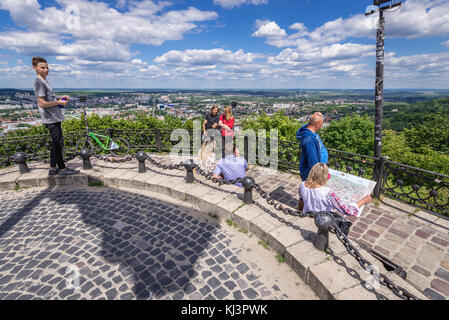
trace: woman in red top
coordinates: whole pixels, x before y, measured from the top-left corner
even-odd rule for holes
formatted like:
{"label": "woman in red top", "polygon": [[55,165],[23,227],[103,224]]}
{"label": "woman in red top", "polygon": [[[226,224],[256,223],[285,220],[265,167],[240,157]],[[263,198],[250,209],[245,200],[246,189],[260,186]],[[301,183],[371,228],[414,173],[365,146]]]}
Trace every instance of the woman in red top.
{"label": "woman in red top", "polygon": [[[233,142],[233,134],[234,122],[235,120],[232,113],[232,109],[231,106],[224,108],[224,114],[221,115],[219,121],[219,127],[221,128],[222,140],[222,149],[223,159],[225,156],[224,148],[225,144],[225,139],[230,141],[228,142]],[[226,137],[230,137],[231,138],[226,138]]]}

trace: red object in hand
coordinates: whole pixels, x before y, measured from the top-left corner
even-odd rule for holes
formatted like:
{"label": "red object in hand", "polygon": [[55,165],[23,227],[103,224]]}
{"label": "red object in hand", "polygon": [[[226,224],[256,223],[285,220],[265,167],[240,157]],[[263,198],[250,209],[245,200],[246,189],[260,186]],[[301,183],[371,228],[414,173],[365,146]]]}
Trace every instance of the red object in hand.
{"label": "red object in hand", "polygon": [[330,180],[331,176],[332,175],[328,174],[328,180]]}

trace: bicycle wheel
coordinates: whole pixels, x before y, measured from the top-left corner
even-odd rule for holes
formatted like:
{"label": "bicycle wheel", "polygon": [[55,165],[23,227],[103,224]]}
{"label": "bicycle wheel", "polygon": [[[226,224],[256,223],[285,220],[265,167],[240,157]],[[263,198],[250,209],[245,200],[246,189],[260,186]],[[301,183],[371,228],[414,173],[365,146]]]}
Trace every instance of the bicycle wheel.
{"label": "bicycle wheel", "polygon": [[128,141],[126,139],[122,138],[118,138],[114,140],[115,143],[117,148],[111,148],[110,152],[115,156],[120,157],[122,157],[127,156],[130,150],[130,145]]}
{"label": "bicycle wheel", "polygon": [[93,146],[92,142],[88,139],[84,139],[86,140],[82,140],[77,143],[76,150],[79,153],[82,149],[86,149],[89,150],[90,153],[93,153]]}

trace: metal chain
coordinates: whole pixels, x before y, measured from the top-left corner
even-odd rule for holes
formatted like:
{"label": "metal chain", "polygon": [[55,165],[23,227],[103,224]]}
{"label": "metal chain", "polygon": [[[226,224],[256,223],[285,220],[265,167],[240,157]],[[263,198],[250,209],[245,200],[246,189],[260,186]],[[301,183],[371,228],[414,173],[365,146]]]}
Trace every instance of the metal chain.
{"label": "metal chain", "polygon": [[148,160],[154,165],[165,170],[169,169],[170,170],[180,169],[180,168],[184,166],[184,163],[182,162],[179,163],[174,165],[165,165],[160,163],[153,159],[152,159],[148,154],[146,159]]}
{"label": "metal chain", "polygon": [[79,154],[77,151],[74,155],[67,157],[64,159],[64,162],[67,162],[72,160],[76,158],[76,156],[80,155]]}
{"label": "metal chain", "polygon": [[281,204],[277,202],[268,195],[267,192],[263,191],[261,187],[257,184],[254,184],[254,189],[259,193],[262,198],[266,200],[268,204],[274,206],[275,209],[281,211],[285,214],[298,217],[305,218],[305,217],[314,218],[316,213],[312,212],[306,212],[308,213],[301,212],[297,210],[293,210],[289,208],[286,208]]}
{"label": "metal chain", "polygon": [[112,157],[112,158],[100,155],[101,154],[95,154],[92,156],[98,159],[106,162],[115,163],[123,163],[129,161],[130,161],[134,158],[133,157],[129,155],[123,158],[119,159]]}
{"label": "metal chain", "polygon": [[212,174],[208,173],[207,173],[198,166],[196,165],[195,164],[196,172],[199,174],[203,176],[208,180],[213,181],[211,182],[217,183],[221,186],[223,184],[229,185],[233,185],[237,183],[242,183],[243,178],[238,178],[234,180],[226,180],[214,178]]}
{"label": "metal chain", "polygon": [[[350,255],[354,257],[359,263],[362,268],[370,272],[370,274],[374,273],[374,269],[369,267],[373,265],[361,256],[360,252],[351,244],[347,236],[341,231],[336,222],[335,217],[331,216],[334,221],[335,231],[337,237],[342,243],[345,247]],[[389,279],[386,275],[379,273],[379,282],[383,285],[387,287],[397,296],[402,299],[409,300],[421,300],[415,296],[404,288],[396,285]]]}

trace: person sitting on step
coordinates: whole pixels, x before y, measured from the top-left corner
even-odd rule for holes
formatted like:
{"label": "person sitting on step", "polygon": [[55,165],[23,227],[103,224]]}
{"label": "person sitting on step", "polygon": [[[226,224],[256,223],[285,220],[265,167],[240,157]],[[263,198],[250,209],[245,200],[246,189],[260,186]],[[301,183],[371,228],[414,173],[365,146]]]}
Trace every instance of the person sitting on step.
{"label": "person sitting on step", "polygon": [[371,196],[369,195],[356,202],[352,202],[350,203],[342,199],[336,192],[326,185],[329,178],[329,170],[326,164],[322,163],[317,163],[312,168],[308,176],[307,180],[302,182],[299,187],[299,198],[298,209],[304,212],[313,212],[328,211],[341,213],[347,215],[359,217],[360,215],[360,207],[368,203],[372,200]]}

